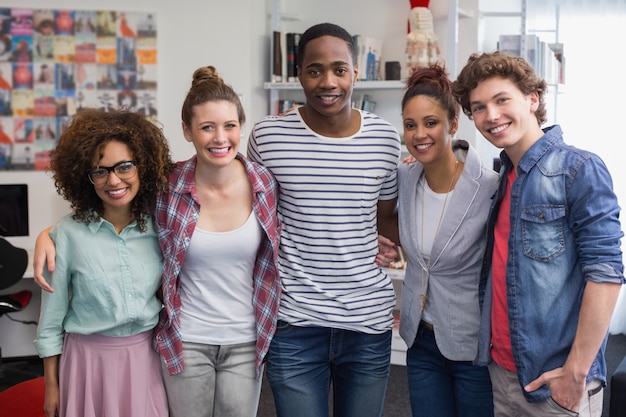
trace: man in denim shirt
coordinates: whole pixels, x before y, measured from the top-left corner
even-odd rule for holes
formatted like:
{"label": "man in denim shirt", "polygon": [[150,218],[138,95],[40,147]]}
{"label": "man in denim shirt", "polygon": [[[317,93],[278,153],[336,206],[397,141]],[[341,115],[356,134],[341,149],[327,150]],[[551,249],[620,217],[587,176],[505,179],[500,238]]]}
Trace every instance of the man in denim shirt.
{"label": "man in denim shirt", "polygon": [[620,240],[623,236],[619,220],[619,208],[609,172],[598,156],[565,144],[558,124],[542,131],[541,126],[546,120],[544,96],[548,86],[524,59],[495,52],[472,55],[454,83],[454,92],[464,111],[487,140],[503,150],[500,186],[492,204],[489,220],[489,240],[483,265],[480,296],[482,314],[477,363],[489,366],[494,392],[495,416],[602,416],[603,387],[606,382],[605,346],[608,326],[624,276]]}

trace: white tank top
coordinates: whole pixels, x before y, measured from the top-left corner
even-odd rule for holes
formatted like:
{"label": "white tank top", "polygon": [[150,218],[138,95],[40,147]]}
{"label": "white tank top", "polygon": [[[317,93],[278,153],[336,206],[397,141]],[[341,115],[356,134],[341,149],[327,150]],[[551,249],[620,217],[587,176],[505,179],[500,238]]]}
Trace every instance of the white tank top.
{"label": "white tank top", "polygon": [[[423,231],[417,229],[416,234],[425,262],[428,263],[437,233],[439,224],[445,222],[445,212],[447,212],[454,190],[452,190],[448,193],[435,193],[429,186],[423,174],[418,185],[422,190],[422,185],[425,192],[423,196],[421,192],[417,192],[416,213],[417,218],[421,220],[424,215],[423,222]],[[432,317],[428,300],[422,315],[422,320],[432,323]],[[423,199],[424,213],[422,210],[422,199]],[[417,224],[421,224],[420,220]]]}
{"label": "white tank top", "polygon": [[225,345],[256,341],[255,316],[252,304],[253,286],[253,270],[262,234],[261,227],[252,211],[247,221],[240,228],[226,232],[210,232],[196,228],[192,236],[180,276],[181,312],[181,332],[183,341],[215,345]]}

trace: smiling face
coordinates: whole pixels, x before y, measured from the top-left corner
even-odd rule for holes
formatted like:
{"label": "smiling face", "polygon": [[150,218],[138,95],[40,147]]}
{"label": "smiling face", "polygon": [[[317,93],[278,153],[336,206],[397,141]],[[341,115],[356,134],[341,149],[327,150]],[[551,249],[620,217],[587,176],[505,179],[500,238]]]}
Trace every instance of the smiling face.
{"label": "smiling face", "polygon": [[[129,216],[131,209],[131,203],[139,191],[140,183],[138,174],[131,178],[123,180],[118,177],[114,172],[110,172],[105,182],[101,184],[94,184],[94,188],[97,194],[103,202],[104,212],[103,218],[110,218],[112,213],[118,213],[126,209]],[[96,157],[92,162],[93,167],[103,166],[104,167],[111,167],[122,161],[131,161],[134,157],[126,144],[118,141],[110,141],[102,148],[102,158]]]}
{"label": "smiling face", "polygon": [[307,111],[318,117],[331,117],[339,115],[349,117],[351,113],[351,100],[352,90],[357,78],[357,73],[348,44],[342,39],[332,36],[322,36],[311,40],[307,43],[302,63],[298,68],[298,77],[303,88],[307,102]]}
{"label": "smiling face", "polygon": [[516,85],[510,79],[499,77],[493,77],[480,82],[471,92],[469,97],[471,114],[476,127],[486,139],[496,147],[504,149],[513,160],[517,161],[543,133],[534,114],[538,107],[539,101],[537,93],[532,93],[525,96]]}
{"label": "smiling face", "polygon": [[405,142],[409,153],[425,166],[440,161],[444,158],[448,158],[452,152],[451,147],[452,134],[456,133],[457,125],[457,118],[450,122],[448,118],[448,113],[437,100],[425,95],[417,95],[407,101],[402,112]]}
{"label": "smiling face", "polygon": [[189,126],[183,124],[184,137],[195,146],[198,159],[198,163],[207,164],[213,166],[226,166],[234,160],[238,152],[240,144],[240,124],[236,105],[226,100],[204,102],[193,107],[193,116]]}

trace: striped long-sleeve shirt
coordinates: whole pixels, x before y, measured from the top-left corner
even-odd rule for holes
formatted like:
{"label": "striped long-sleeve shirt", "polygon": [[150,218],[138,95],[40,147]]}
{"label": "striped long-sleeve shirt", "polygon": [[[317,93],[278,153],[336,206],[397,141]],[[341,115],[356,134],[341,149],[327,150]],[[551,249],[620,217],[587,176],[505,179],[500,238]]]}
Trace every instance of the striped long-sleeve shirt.
{"label": "striped long-sleeve shirt", "polygon": [[279,255],[282,290],[279,318],[294,325],[332,327],[374,334],[390,330],[393,324],[392,311],[395,304],[395,296],[391,280],[374,262],[377,252],[377,204],[379,200],[389,200],[397,198],[397,167],[400,155],[400,142],[398,132],[392,125],[375,115],[367,112],[361,112],[361,127],[354,136],[343,138],[329,138],[318,135],[306,125],[297,110],[280,117],[268,116],[254,126],[248,145],[248,157],[264,165],[272,172],[279,184],[279,215],[283,225]]}

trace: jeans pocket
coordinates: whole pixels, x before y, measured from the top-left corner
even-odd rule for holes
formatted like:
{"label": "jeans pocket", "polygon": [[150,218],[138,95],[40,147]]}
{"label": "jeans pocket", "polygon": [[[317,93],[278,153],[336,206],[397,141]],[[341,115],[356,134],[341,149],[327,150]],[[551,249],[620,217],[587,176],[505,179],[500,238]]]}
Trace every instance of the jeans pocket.
{"label": "jeans pocket", "polygon": [[546,401],[549,406],[556,412],[555,414],[551,414],[549,415],[560,416],[570,416],[575,417],[579,415],[578,413],[568,409],[564,407],[559,404],[551,397],[549,397]]}

